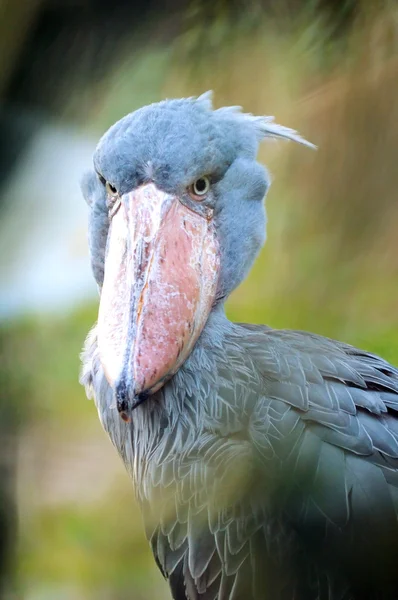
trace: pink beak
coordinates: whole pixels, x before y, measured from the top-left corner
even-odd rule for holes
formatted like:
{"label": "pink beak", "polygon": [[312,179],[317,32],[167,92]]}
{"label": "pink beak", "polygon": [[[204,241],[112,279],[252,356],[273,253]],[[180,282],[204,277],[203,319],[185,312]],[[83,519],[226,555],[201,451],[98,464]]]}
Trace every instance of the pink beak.
{"label": "pink beak", "polygon": [[101,362],[110,385],[115,389],[119,412],[125,420],[130,420],[129,411],[162,386],[179,368],[188,357],[206,322],[215,299],[219,268],[219,250],[212,219],[190,209],[176,197],[165,193],[151,182],[122,197],[120,209],[113,215],[109,231],[104,280],[101,296],[98,323],[98,343]]}

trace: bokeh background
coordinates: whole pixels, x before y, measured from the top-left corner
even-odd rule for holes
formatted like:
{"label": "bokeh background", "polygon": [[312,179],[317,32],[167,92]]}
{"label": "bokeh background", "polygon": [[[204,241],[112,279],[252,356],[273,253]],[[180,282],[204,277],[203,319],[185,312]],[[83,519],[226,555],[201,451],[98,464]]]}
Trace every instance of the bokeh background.
{"label": "bokeh background", "polygon": [[308,329],[364,347],[398,363],[398,5],[393,1],[195,0],[0,0],[0,446],[0,571],[4,599],[145,600],[169,598],[167,588],[155,567],[144,534],[130,481],[100,426],[93,403],[87,400],[78,382],[79,354],[85,335],[96,318],[98,296],[89,271],[86,238],[87,209],[79,193],[79,179],[86,168],[99,135],[118,118],[144,104],[170,97],[198,94],[213,88],[215,105],[242,105],[247,112],[275,115],[278,122],[295,128],[320,147],[316,152],[284,142],[263,144],[260,156],[275,178],[268,199],[268,242],[248,279],[227,303],[231,319],[268,323],[273,326]]}

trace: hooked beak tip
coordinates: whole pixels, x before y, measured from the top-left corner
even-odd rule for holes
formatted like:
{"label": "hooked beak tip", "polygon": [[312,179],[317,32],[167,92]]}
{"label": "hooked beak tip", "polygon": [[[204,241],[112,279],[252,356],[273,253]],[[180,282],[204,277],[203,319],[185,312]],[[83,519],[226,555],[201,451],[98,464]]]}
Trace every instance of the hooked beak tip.
{"label": "hooked beak tip", "polygon": [[131,422],[131,415],[132,411],[145,401],[149,397],[150,393],[148,391],[144,391],[137,394],[130,396],[129,391],[129,387],[124,379],[122,379],[117,383],[115,387],[116,399],[116,406],[120,416],[125,422]]}

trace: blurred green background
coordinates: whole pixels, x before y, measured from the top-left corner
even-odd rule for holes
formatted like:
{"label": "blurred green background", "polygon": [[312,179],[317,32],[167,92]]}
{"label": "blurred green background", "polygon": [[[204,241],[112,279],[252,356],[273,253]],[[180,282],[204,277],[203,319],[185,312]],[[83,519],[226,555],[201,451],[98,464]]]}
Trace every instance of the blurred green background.
{"label": "blurred green background", "polygon": [[[150,600],[168,598],[168,590],[154,564],[144,535],[130,480],[99,424],[94,406],[78,383],[79,355],[85,335],[95,321],[98,301],[89,272],[85,233],[87,211],[78,189],[79,176],[89,164],[91,151],[102,132],[117,119],[141,105],[165,98],[198,94],[213,88],[215,105],[242,105],[247,113],[276,115],[276,121],[297,129],[320,148],[317,153],[283,142],[263,144],[259,158],[269,167],[274,181],[267,199],[268,241],[250,276],[227,303],[230,319],[268,324],[275,327],[307,329],[372,350],[398,365],[398,5],[394,2],[308,2],[251,0],[174,2],[36,1],[30,2],[3,0],[0,4],[0,79],[2,148],[0,152],[0,286],[1,415],[3,494],[4,552],[10,559],[6,598]],[[17,529],[12,502],[16,497]]]}

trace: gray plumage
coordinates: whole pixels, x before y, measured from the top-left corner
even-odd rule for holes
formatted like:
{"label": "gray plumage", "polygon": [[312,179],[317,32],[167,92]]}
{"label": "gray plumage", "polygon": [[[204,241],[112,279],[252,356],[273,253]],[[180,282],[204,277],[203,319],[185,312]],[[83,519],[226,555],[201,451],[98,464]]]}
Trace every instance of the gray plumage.
{"label": "gray plumage", "polygon": [[[150,179],[168,193],[178,193],[203,173],[212,174],[214,219],[221,249],[221,267],[215,303],[203,331],[191,354],[170,381],[133,411],[130,424],[123,421],[116,410],[115,393],[105,377],[98,350],[96,328],[89,334],[83,354],[82,382],[98,407],[99,417],[133,479],[144,517],[146,532],[159,568],[168,580],[175,600],[369,600],[398,598],[398,370],[379,357],[313,334],[229,322],[225,315],[222,301],[245,277],[265,238],[265,214],[262,200],[269,186],[268,174],[255,160],[258,142],[264,137],[285,137],[304,143],[295,131],[275,125],[268,119],[244,115],[236,109],[212,110],[208,94],[198,99],[172,100],[146,107],[118,121],[100,141],[94,160],[96,170],[123,194]],[[82,189],[90,207],[90,250],[95,279],[102,288],[108,221],[105,191],[94,172],[86,176]]]}

